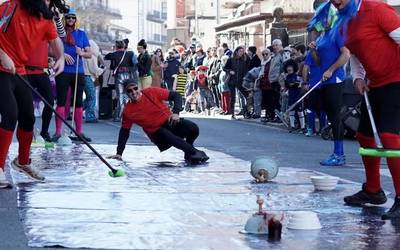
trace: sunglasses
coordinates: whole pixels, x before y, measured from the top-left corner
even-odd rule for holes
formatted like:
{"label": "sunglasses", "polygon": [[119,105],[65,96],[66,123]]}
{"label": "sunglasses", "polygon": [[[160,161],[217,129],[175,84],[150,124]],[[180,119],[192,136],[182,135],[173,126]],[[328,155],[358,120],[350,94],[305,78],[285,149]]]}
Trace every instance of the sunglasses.
{"label": "sunglasses", "polygon": [[138,90],[139,89],[136,85],[136,87],[129,88],[127,89],[127,93],[133,93],[133,92]]}
{"label": "sunglasses", "polygon": [[264,56],[268,56],[270,54],[266,53],[261,54]]}
{"label": "sunglasses", "polygon": [[69,19],[76,20],[76,17],[74,16],[66,16],[65,19]]}

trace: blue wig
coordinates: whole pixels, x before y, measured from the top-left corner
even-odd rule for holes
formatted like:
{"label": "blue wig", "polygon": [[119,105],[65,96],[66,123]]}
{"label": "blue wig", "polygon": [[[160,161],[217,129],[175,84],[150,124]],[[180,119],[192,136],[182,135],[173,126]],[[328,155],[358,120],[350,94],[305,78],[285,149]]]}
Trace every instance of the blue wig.
{"label": "blue wig", "polygon": [[318,32],[323,31],[320,29],[325,29],[328,23],[329,14],[331,6],[331,4],[329,1],[320,5],[316,11],[316,12],[310,22],[308,23],[307,28],[308,31],[317,30]]}
{"label": "blue wig", "polygon": [[338,18],[334,24],[332,28],[332,30],[331,35],[333,39],[341,31],[343,35],[346,39],[346,34],[348,29],[348,25],[351,19],[357,15],[358,9],[359,4],[360,0],[350,0],[346,6],[342,9],[338,10],[337,14]]}

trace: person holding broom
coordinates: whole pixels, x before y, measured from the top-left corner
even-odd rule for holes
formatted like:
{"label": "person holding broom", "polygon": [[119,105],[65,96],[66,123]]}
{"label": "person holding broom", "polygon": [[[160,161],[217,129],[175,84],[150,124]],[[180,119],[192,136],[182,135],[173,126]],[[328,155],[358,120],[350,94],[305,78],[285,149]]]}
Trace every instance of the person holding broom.
{"label": "person holding broom", "polygon": [[[65,52],[65,61],[66,63],[64,72],[56,77],[57,107],[56,112],[62,116],[65,116],[65,112],[69,112],[69,110],[65,110],[65,106],[69,88],[71,88],[71,92],[73,96],[73,109],[75,127],[77,131],[86,141],[90,142],[92,140],[83,134],[83,93],[85,86],[85,80],[83,62],[83,58],[89,59],[92,55],[88,38],[85,32],[77,28],[77,18],[75,10],[70,9],[68,13],[64,14],[66,35],[63,39],[63,41]],[[62,120],[56,117],[56,131],[52,141],[56,143],[61,136],[62,130]],[[79,137],[74,137],[70,139],[80,140]]]}
{"label": "person holding broom", "polygon": [[11,0],[0,4],[1,21],[0,30],[0,119],[0,188],[7,188],[12,186],[7,180],[4,173],[5,164],[9,148],[12,141],[13,133],[18,122],[17,132],[16,133],[19,144],[18,157],[13,160],[11,166],[18,171],[23,173],[36,180],[45,180],[31,163],[30,158],[30,147],[33,137],[34,117],[32,92],[20,77],[26,75],[25,66],[28,60],[29,53],[37,47],[44,40],[49,42],[49,46],[57,59],[55,67],[57,73],[64,71],[64,53],[62,43],[57,34],[52,12],[51,7],[57,4],[57,6],[66,7],[64,3],[59,0]]}
{"label": "person holding broom", "polygon": [[[122,125],[119,134],[117,150],[116,154],[108,158],[122,160],[122,154],[128,139],[132,125],[136,124],[142,127],[144,131],[153,143],[158,147],[161,152],[166,150],[173,146],[183,151],[185,160],[191,164],[202,164],[210,158],[202,151],[196,149],[193,145],[199,134],[199,129],[196,124],[188,120],[179,117],[179,113],[182,109],[182,98],[180,94],[174,91],[170,91],[166,89],[151,87],[143,90],[139,88],[138,84],[132,79],[128,79],[124,81],[126,94],[129,98],[129,102],[125,105],[122,116]],[[169,101],[173,103],[172,112],[164,102]]]}
{"label": "person holding broom", "polygon": [[[330,3],[338,9],[338,20],[334,27],[336,36],[340,31],[344,33],[346,46],[352,53],[351,63],[352,73],[355,85],[360,94],[368,93],[372,109],[373,116],[376,120],[377,129],[384,148],[387,149],[400,150],[400,42],[400,18],[394,9],[384,2],[368,0],[330,0]],[[380,179],[380,157],[362,156],[366,175],[366,182],[362,185],[362,190],[355,194],[344,198],[345,204],[361,206],[367,203],[376,204],[384,204],[387,200],[386,196],[381,188]],[[392,208],[381,216],[383,220],[400,218],[400,158],[387,158],[388,167],[392,176],[396,196]],[[356,137],[361,147],[368,148],[376,148],[377,144],[374,138],[371,123],[364,100],[361,109],[360,123]],[[368,79],[368,85],[365,79],[366,75]]]}

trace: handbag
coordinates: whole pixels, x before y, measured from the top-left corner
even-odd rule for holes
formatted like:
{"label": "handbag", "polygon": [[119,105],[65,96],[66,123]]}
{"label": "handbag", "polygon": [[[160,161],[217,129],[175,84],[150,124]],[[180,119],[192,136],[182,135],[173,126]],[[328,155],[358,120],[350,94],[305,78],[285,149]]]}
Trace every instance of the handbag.
{"label": "handbag", "polygon": [[123,61],[126,54],[126,50],[125,49],[122,57],[116,68],[113,70],[113,76],[115,76],[116,75],[119,68],[122,62]]}

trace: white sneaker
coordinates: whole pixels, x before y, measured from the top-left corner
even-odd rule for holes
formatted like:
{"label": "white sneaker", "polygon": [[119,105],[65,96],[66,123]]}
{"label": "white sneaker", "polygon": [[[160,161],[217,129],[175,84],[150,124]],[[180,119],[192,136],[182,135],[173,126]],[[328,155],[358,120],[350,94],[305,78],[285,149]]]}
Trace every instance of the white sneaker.
{"label": "white sneaker", "polygon": [[18,159],[18,157],[16,157],[12,162],[11,166],[12,166],[13,169],[19,172],[23,173],[29,177],[34,180],[40,181],[44,181],[45,179],[46,178],[42,176],[37,169],[30,164],[26,165],[23,165],[19,164]]}
{"label": "white sneaker", "polygon": [[4,172],[2,168],[0,168],[0,189],[11,188],[12,188],[12,186],[10,182],[8,181],[7,180]]}

